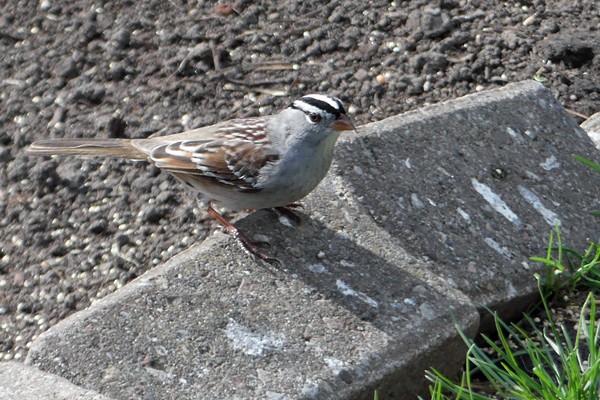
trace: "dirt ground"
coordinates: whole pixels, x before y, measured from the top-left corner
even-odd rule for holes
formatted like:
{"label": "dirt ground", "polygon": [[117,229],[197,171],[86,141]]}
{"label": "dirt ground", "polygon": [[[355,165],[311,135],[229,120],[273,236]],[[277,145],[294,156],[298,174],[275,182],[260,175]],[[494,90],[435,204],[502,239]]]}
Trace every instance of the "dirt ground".
{"label": "dirt ground", "polygon": [[102,1],[12,0],[0,4],[0,253],[0,360],[23,359],[30,344],[40,333],[74,311],[79,310],[202,239],[215,227],[193,196],[170,177],[145,164],[124,161],[69,158],[30,158],[23,151],[35,139],[62,137],[139,137],[177,132],[231,118],[278,112],[296,97],[309,92],[327,92],[342,98],[359,125],[434,103],[532,77],[546,84],[566,108],[585,116],[600,111],[600,12],[596,0],[506,1],[472,2],[468,0],[431,1],[237,1]]}

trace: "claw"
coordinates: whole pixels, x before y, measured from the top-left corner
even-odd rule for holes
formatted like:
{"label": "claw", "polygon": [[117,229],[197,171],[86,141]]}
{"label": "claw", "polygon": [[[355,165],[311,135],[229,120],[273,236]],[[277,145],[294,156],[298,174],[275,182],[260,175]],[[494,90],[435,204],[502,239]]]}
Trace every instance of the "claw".
{"label": "claw", "polygon": [[304,209],[304,205],[299,203],[291,203],[286,205],[283,207],[290,209],[296,209],[301,208],[299,209]]}
{"label": "claw", "polygon": [[259,243],[267,243],[265,242],[256,242],[251,240],[242,232],[235,227],[236,231],[233,235],[242,245],[245,250],[252,255],[264,261],[272,264],[276,263],[282,266],[282,263],[277,259],[269,256],[258,248]]}

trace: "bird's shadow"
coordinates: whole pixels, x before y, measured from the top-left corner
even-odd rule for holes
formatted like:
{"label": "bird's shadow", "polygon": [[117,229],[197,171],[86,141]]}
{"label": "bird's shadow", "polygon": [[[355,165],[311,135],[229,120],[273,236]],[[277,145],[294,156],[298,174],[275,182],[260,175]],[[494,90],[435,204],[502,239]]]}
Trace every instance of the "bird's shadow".
{"label": "bird's shadow", "polygon": [[[257,271],[266,271],[264,279],[300,279],[323,296],[350,311],[360,319],[366,321],[394,337],[404,324],[415,322],[422,305],[445,304],[444,309],[452,308],[452,301],[448,299],[448,289],[439,287],[415,273],[419,266],[417,261],[408,256],[397,260],[398,264],[390,262],[353,240],[348,231],[358,227],[340,225],[334,229],[306,213],[295,209],[296,214],[301,217],[301,224],[281,222],[281,215],[269,210],[260,210],[236,222],[236,226],[247,234],[250,238],[267,239],[270,245],[263,250],[271,257],[275,258],[280,262],[269,264],[254,258],[248,254],[237,254],[247,261],[243,265],[252,267]],[[243,253],[242,246],[236,246],[235,253]],[[451,321],[450,313],[439,313],[446,316]]]}

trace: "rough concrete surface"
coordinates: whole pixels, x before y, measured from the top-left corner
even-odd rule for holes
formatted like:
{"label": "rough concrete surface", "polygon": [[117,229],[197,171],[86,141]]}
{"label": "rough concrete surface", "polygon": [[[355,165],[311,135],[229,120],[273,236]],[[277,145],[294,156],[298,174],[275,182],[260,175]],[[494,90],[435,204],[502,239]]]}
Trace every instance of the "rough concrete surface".
{"label": "rough concrete surface", "polygon": [[44,372],[36,368],[17,362],[5,362],[0,364],[0,400],[109,400],[111,399],[96,392],[79,387],[61,377]]}
{"label": "rough concrete surface", "polygon": [[590,139],[543,86],[532,81],[510,84],[503,89],[469,96],[437,106],[428,107],[369,125],[359,137],[360,146],[343,142],[337,166],[344,179],[371,216],[411,254],[423,256],[432,261],[430,269],[442,277],[452,286],[466,293],[475,304],[495,308],[507,317],[521,310],[537,292],[529,256],[544,255],[550,230],[558,223],[565,242],[576,245],[585,244],[588,238],[597,239],[600,231],[587,212],[599,208],[600,200],[597,195],[598,177],[595,172],[572,158],[573,153],[597,160],[598,153]]}
{"label": "rough concrete surface", "polygon": [[33,345],[26,362],[83,386],[116,398],[212,398],[327,399],[370,398],[378,386],[383,398],[413,398],[424,389],[423,369],[433,367],[451,373],[460,369],[464,351],[453,322],[473,336],[480,320],[475,306],[490,306],[510,314],[535,294],[534,269],[526,257],[543,254],[550,229],[559,220],[565,241],[576,244],[599,233],[581,211],[599,207],[594,189],[598,179],[571,158],[572,152],[590,157],[598,154],[590,140],[539,83],[525,82],[478,94],[364,126],[340,143],[332,173],[306,201],[302,224],[294,228],[270,211],[261,211],[239,221],[238,225],[256,238],[270,243],[269,252],[283,262],[279,268],[257,264],[224,234],[215,235],[47,331]]}
{"label": "rough concrete surface", "polygon": [[[472,335],[478,327],[478,315],[468,299],[427,272],[427,268],[402,251],[366,217],[356,213],[352,206],[329,190],[311,211],[300,228],[293,229],[281,224],[266,210],[241,221],[240,227],[268,234],[274,248],[287,250],[276,253],[285,266],[278,270],[256,264],[224,234],[214,235],[203,244],[181,254],[165,265],[157,268],[87,310],[76,314],[42,336],[30,351],[27,362],[117,398],[308,398],[320,399],[361,397],[371,395],[376,383],[382,381],[387,389],[404,395],[417,392],[423,385],[423,368],[434,364],[449,372],[460,368],[464,349],[454,330],[454,321]],[[441,351],[452,356],[449,363],[436,363]]]}

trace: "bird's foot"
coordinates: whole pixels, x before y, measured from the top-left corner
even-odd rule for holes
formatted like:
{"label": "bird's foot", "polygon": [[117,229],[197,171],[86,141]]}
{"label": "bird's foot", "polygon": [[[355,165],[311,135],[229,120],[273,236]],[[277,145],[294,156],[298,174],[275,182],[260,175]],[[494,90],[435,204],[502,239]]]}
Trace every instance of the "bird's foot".
{"label": "bird's foot", "polygon": [[253,241],[243,232],[219,213],[209,204],[207,211],[210,215],[222,225],[224,231],[234,237],[243,247],[248,253],[258,258],[259,259],[269,263],[282,265],[281,261],[275,258],[269,256],[261,250],[260,250],[258,246],[268,244],[265,242],[261,242]]}

